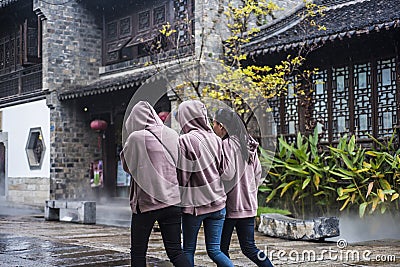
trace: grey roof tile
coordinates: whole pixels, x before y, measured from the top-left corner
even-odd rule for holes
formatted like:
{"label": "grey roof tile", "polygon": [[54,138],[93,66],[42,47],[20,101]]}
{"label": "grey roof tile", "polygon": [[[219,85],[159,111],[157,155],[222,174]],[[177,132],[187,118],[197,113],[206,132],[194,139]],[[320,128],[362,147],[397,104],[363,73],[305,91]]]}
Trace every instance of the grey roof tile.
{"label": "grey roof tile", "polygon": [[123,75],[116,77],[105,79],[99,79],[88,85],[84,85],[75,87],[70,90],[63,92],[58,95],[59,100],[65,100],[78,98],[88,96],[107,93],[110,92],[127,89],[137,87],[143,83],[146,79],[150,77],[153,73],[149,71],[145,72],[140,72],[133,74]]}
{"label": "grey roof tile", "polygon": [[[327,30],[302,32],[301,23],[298,15],[303,10],[301,9],[295,14],[285,20],[280,21],[279,25],[275,25],[262,29],[258,35],[252,39],[250,43],[244,49],[251,54],[270,52],[283,49],[295,48],[305,41],[313,43],[326,42],[326,36],[330,40],[349,38],[354,35],[367,34],[373,31],[387,30],[394,28],[400,28],[400,0],[361,0],[355,1],[333,0],[319,0],[320,3],[328,5],[324,16],[316,19],[317,24],[326,26]],[[287,27],[290,23],[294,23],[292,27]]]}

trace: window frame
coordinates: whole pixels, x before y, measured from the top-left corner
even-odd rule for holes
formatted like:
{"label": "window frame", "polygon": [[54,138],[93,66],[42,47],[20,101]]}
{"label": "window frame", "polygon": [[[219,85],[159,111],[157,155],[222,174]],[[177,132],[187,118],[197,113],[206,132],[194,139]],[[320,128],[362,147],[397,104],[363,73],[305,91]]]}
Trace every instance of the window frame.
{"label": "window frame", "polygon": [[[30,128],[29,132],[25,149],[27,157],[27,159],[30,169],[41,169],[42,163],[43,165],[43,160],[46,152],[46,148],[41,127],[37,127],[33,128]],[[37,144],[38,140],[40,140],[40,147],[37,148],[40,149],[40,156],[35,155],[35,151]],[[31,138],[37,138],[37,140],[36,141]]]}
{"label": "window frame", "polygon": [[[103,27],[104,32],[103,49],[103,66],[111,65],[113,64],[130,60],[135,60],[148,55],[146,54],[140,53],[140,48],[153,40],[155,34],[159,34],[159,28],[169,22],[174,28],[174,18],[175,18],[173,5],[173,1],[164,0],[162,1],[155,1],[144,5],[133,12],[127,12],[121,11],[121,16],[110,18],[108,22],[106,17],[104,18]],[[139,28],[139,16],[145,12],[149,13],[149,26],[144,28]],[[129,18],[130,22],[130,33],[125,33],[121,34],[121,21]],[[162,22],[155,23],[155,15],[156,10],[162,8],[164,12],[164,21]],[[117,33],[113,36],[109,36],[109,25],[115,23],[115,31]],[[187,10],[189,16],[190,14],[190,5],[187,3]],[[110,52],[110,46],[119,47]],[[127,42],[126,39],[130,39]],[[168,51],[171,48],[167,48]]]}
{"label": "window frame", "polygon": [[[327,76],[325,87],[326,93],[324,97],[327,99],[327,104],[325,117],[329,120],[323,123],[327,126],[324,132],[323,143],[337,143],[339,136],[346,134],[350,135],[355,134],[358,142],[363,142],[370,143],[372,139],[365,136],[358,136],[357,129],[356,130],[358,117],[356,113],[357,111],[355,105],[357,90],[363,90],[363,88],[357,88],[356,81],[357,77],[355,67],[365,64],[370,66],[368,76],[371,93],[369,98],[371,111],[368,115],[371,122],[367,130],[373,137],[379,139],[392,134],[397,129],[400,128],[400,110],[396,107],[400,106],[400,64],[398,58],[394,55],[387,55],[380,57],[353,61],[348,64],[333,65],[325,68],[320,67],[320,72],[325,71]],[[345,84],[344,90],[348,90],[346,100],[348,108],[346,116],[348,118],[346,131],[335,134],[333,130],[334,117],[333,110],[335,105],[334,101],[335,97],[334,74],[334,69],[346,69],[348,73],[347,81],[348,85]],[[384,114],[379,114],[380,98],[380,88],[386,85],[380,85],[379,69],[379,65],[387,61],[391,62],[390,72],[392,89],[391,93],[392,99],[385,99],[393,104],[389,106],[391,117],[392,127],[393,131],[390,133],[385,129],[380,129],[378,120],[382,120]],[[291,140],[293,136],[286,130],[288,122],[286,112],[287,96],[282,96],[280,101],[276,100],[272,101],[275,105],[279,105],[277,109],[280,116],[276,118],[279,122],[278,133],[285,136]],[[299,105],[299,109],[297,123],[303,121],[301,117],[304,113],[301,110],[303,106]],[[313,106],[313,114],[319,113],[314,104]],[[296,128],[301,128],[298,124]],[[381,89],[384,91],[388,89]]]}

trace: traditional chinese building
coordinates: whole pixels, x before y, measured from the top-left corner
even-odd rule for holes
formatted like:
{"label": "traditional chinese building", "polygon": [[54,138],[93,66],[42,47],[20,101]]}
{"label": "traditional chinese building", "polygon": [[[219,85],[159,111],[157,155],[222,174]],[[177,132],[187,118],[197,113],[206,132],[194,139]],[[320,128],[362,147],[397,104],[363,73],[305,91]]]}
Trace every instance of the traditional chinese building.
{"label": "traditional chinese building", "polygon": [[43,199],[49,197],[50,156],[48,152],[50,148],[50,112],[46,104],[46,91],[43,86],[42,35],[43,27],[41,19],[33,10],[33,1],[10,1],[0,1],[0,116],[1,120],[0,145],[0,198],[10,200],[11,202],[41,204]]}
{"label": "traditional chinese building", "polygon": [[[96,196],[127,197],[129,177],[118,172],[119,154],[122,143],[121,131],[125,111],[131,98],[139,87],[156,71],[148,64],[157,59],[157,63],[162,64],[181,58],[191,57],[195,54],[194,15],[196,8],[202,9],[205,4],[201,1],[181,0],[147,1],[124,0],[120,1],[52,0],[0,0],[0,107],[1,121],[0,144],[0,197],[10,202],[43,206],[46,199],[90,199]],[[167,23],[174,30],[173,43],[165,43],[159,31]],[[166,93],[155,106],[157,112],[168,112],[171,106]],[[155,51],[154,45],[161,46]]]}
{"label": "traditional chinese building", "polygon": [[[129,178],[119,172],[119,154],[122,144],[122,123],[131,98],[137,91],[155,72],[154,65],[166,65],[195,58],[217,59],[223,54],[222,47],[223,36],[227,34],[222,21],[225,2],[214,0],[117,0],[92,1],[88,0],[0,0],[0,102],[1,122],[0,143],[0,197],[11,202],[43,206],[46,199],[90,199],[96,196],[127,197]],[[277,1],[286,10],[276,14],[276,21],[261,27],[261,34],[251,42],[248,52],[261,64],[275,62],[300,45],[305,40],[320,47],[309,55],[308,65],[321,67],[315,92],[314,116],[319,117],[328,142],[345,132],[357,132],[359,137],[365,137],[367,133],[382,135],[388,134],[399,118],[397,114],[398,54],[397,50],[398,22],[397,1],[324,1],[328,8],[322,22],[329,30],[304,37],[296,31],[301,0]],[[291,135],[304,126],[304,113],[296,98],[289,94],[284,98],[275,100],[274,112],[280,133]],[[165,93],[155,105],[156,112],[168,112],[174,104],[174,97]],[[168,23],[174,31],[172,38],[165,40],[159,30]]]}
{"label": "traditional chinese building", "polygon": [[323,17],[314,17],[316,25],[325,26],[327,30],[305,30],[302,15],[305,9],[300,7],[291,14],[273,25],[262,28],[260,33],[247,47],[249,54],[258,64],[273,64],[285,58],[288,54],[296,55],[300,49],[310,49],[305,67],[311,69],[316,67],[320,70],[314,77],[315,84],[313,88],[311,105],[303,105],[303,101],[297,97],[291,86],[286,95],[271,100],[270,104],[273,110],[279,133],[294,138],[298,131],[305,132],[316,125],[322,137],[322,141],[332,143],[345,134],[355,134],[358,142],[371,142],[371,137],[380,138],[391,135],[400,126],[400,70],[399,66],[400,16],[400,0],[320,0],[315,2],[326,7]]}

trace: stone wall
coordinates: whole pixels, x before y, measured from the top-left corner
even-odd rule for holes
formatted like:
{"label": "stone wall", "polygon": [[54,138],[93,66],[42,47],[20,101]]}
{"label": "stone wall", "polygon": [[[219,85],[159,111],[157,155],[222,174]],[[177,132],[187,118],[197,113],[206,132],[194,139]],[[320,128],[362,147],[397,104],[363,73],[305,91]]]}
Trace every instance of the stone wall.
{"label": "stone wall", "polygon": [[96,15],[75,0],[63,2],[50,0],[45,2],[34,0],[34,11],[39,14],[43,24],[42,43],[43,89],[48,90],[47,103],[50,109],[50,165],[50,199],[85,199],[91,194],[89,179],[89,171],[90,161],[102,154],[97,147],[97,134],[90,129],[90,118],[71,101],[60,103],[57,97],[58,94],[80,85],[85,85],[99,78],[99,69],[101,65],[102,51],[102,33],[101,16]]}
{"label": "stone wall", "polygon": [[49,184],[48,178],[37,177],[31,178],[22,177],[18,178],[14,177],[8,177],[8,192],[7,201],[18,204],[26,204],[43,207],[45,200],[49,198],[50,185]]}
{"label": "stone wall", "polygon": [[51,157],[50,162],[51,166],[50,170],[51,184],[51,188],[50,193],[51,199],[84,199],[91,198],[92,191],[90,185],[89,169],[91,160],[101,157],[101,151],[98,147],[98,134],[90,129],[90,119],[88,115],[82,111],[76,108],[73,102],[66,102],[51,111]]}
{"label": "stone wall", "polygon": [[43,27],[42,40],[43,88],[47,89],[51,91],[56,90],[59,92],[68,89],[68,87],[87,83],[98,78],[99,67],[101,66],[101,54],[102,26],[96,19],[95,14],[74,0],[70,1],[62,1],[64,4],[48,4],[53,2],[56,3],[61,1],[41,1],[35,0],[33,9],[41,16]]}

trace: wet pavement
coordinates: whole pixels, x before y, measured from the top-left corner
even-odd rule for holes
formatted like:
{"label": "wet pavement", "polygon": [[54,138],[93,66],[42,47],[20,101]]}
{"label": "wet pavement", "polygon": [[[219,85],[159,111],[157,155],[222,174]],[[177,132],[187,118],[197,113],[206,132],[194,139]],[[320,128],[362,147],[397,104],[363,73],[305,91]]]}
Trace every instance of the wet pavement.
{"label": "wet pavement", "polygon": [[[45,221],[42,214],[39,210],[22,212],[6,212],[1,208],[0,213],[0,266],[50,266],[129,266],[130,228],[125,226],[99,225],[90,225],[53,221]],[[316,242],[294,241],[268,237],[256,232],[256,242],[260,249],[265,250],[275,266],[400,266],[400,240],[388,240],[372,241],[348,244],[343,240],[336,242]],[[163,247],[160,232],[154,231],[151,236],[148,252],[148,266],[171,267]],[[231,258],[235,266],[255,266],[241,252],[235,234],[231,247]],[[195,259],[196,266],[215,266],[208,257],[205,250],[203,233],[200,232]],[[113,218],[111,210],[108,217]]]}

